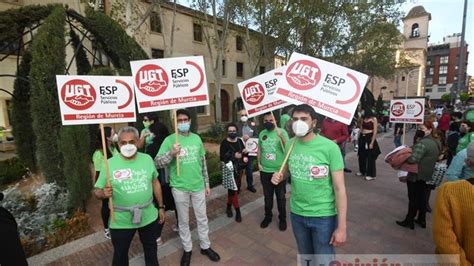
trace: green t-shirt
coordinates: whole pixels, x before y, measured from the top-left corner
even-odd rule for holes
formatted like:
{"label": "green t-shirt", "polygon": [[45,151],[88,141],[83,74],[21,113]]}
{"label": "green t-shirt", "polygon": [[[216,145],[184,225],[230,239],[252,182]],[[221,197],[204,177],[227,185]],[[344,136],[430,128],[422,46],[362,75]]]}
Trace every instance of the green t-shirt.
{"label": "green t-shirt", "polygon": [[[284,160],[285,153],[282,147],[281,140],[277,133],[277,128],[270,131],[266,130],[261,131],[259,135],[259,146],[261,153],[261,157],[260,162],[263,168],[263,172],[269,173],[278,172]],[[279,128],[286,143],[289,139],[287,132],[283,129]]]}
{"label": "green t-shirt", "polygon": [[[332,141],[320,135],[316,135],[316,137],[308,142],[303,142],[299,139],[297,139],[288,161],[289,170],[292,180],[291,184],[292,190],[290,200],[290,209],[292,213],[307,217],[324,217],[337,215],[335,197],[332,181],[332,172],[343,170],[344,166],[340,148]],[[294,138],[287,143],[286,148],[288,150]]]}
{"label": "green t-shirt", "polygon": [[[136,205],[142,205],[149,201],[154,195],[152,181],[158,177],[158,173],[155,167],[153,159],[149,155],[139,152],[134,160],[125,160],[121,155],[115,156],[108,160],[109,165],[110,179],[111,185],[113,189],[113,194],[112,198],[114,206],[129,207]],[[126,229],[139,228],[147,225],[155,221],[158,217],[158,211],[152,203],[142,209],[141,220],[141,224],[132,224],[132,212],[122,211],[114,211],[115,217],[115,222],[110,221],[110,228],[115,229]],[[103,189],[106,185],[106,176],[105,169],[102,169],[95,185],[96,188]]]}
{"label": "green t-shirt", "polygon": [[286,123],[290,120],[290,116],[287,114],[283,114],[280,118],[280,127],[285,129]]}
{"label": "green t-shirt", "polygon": [[[205,151],[203,143],[200,137],[197,134],[191,133],[187,136],[179,134],[179,142],[181,146],[180,159],[180,176],[177,176],[177,172],[176,157],[173,158],[169,166],[170,172],[170,186],[181,191],[194,192],[201,191],[205,188],[204,179],[202,173],[202,159],[205,155]],[[165,138],[161,146],[157,156],[161,156],[171,150],[177,136],[173,134]]]}
{"label": "green t-shirt", "polygon": [[145,138],[144,147],[145,152],[146,150],[146,149],[149,145],[153,144],[153,141],[154,135],[150,132],[149,128],[145,128],[141,131],[140,135],[142,135],[147,132],[149,132],[152,134],[147,135]]}
{"label": "green t-shirt", "polygon": [[467,132],[463,137],[459,139],[458,145],[456,149],[456,153],[457,153],[462,150],[466,148],[468,148],[467,147],[471,141],[474,141],[474,132]]}
{"label": "green t-shirt", "polygon": [[[94,166],[95,171],[98,172],[104,167],[104,157],[102,151],[103,150],[96,150],[93,155],[92,158],[92,159]],[[118,150],[113,147],[109,147],[113,157],[119,154]]]}

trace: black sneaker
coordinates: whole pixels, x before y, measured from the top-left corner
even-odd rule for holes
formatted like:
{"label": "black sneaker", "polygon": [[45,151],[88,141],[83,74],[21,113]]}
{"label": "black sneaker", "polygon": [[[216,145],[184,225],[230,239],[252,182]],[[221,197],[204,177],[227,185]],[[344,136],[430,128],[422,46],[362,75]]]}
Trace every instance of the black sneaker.
{"label": "black sneaker", "polygon": [[192,251],[186,252],[185,250],[184,252],[181,259],[180,264],[182,266],[189,266],[190,264],[191,259]]}
{"label": "black sneaker", "polygon": [[268,227],[269,223],[270,224],[272,220],[273,219],[269,217],[265,217],[261,223],[260,226],[261,228],[265,228]]}
{"label": "black sneaker", "polygon": [[250,187],[248,188],[247,189],[247,190],[253,193],[256,193],[256,189],[254,187]]}
{"label": "black sneaker", "polygon": [[279,230],[282,231],[286,231],[287,227],[287,223],[286,220],[280,220],[279,223]]}
{"label": "black sneaker", "polygon": [[202,255],[206,255],[210,260],[216,262],[220,260],[220,256],[213,250],[209,247],[208,249],[201,249],[201,253]]}

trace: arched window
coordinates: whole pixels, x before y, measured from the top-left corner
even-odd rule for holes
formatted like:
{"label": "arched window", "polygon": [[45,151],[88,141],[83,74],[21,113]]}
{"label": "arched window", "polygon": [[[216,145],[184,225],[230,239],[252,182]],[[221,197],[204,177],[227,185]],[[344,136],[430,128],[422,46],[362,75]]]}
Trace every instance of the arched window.
{"label": "arched window", "polygon": [[419,37],[420,35],[420,31],[418,23],[414,23],[412,26],[411,35],[410,37]]}

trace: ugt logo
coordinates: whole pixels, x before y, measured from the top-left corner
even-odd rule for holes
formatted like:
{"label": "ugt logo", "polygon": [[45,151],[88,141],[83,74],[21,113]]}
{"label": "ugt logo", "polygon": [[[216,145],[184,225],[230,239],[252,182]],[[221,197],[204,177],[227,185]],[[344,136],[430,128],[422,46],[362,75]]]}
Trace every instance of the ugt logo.
{"label": "ugt logo", "polygon": [[391,112],[393,115],[394,116],[398,117],[402,116],[405,112],[405,105],[401,102],[394,102],[391,108]]}
{"label": "ugt logo", "polygon": [[135,79],[136,85],[142,93],[148,96],[155,97],[160,95],[164,93],[169,83],[168,76],[164,69],[157,65],[152,64],[148,64],[140,68],[136,74]]}
{"label": "ugt logo", "polygon": [[307,60],[298,60],[290,65],[287,69],[286,76],[287,82],[293,87],[300,90],[307,90],[311,89],[318,84],[321,78],[321,72],[319,67],[314,62]]}
{"label": "ugt logo", "polygon": [[69,81],[64,84],[61,90],[61,97],[64,103],[69,107],[75,110],[84,110],[90,108],[95,102],[96,98],[96,94],[95,90],[91,84],[86,81],[79,79],[74,79]]}
{"label": "ugt logo", "polygon": [[262,85],[256,82],[251,82],[247,84],[246,84],[243,90],[243,95],[245,102],[246,102],[251,105],[256,105],[260,103],[264,99],[265,95],[265,91]]}

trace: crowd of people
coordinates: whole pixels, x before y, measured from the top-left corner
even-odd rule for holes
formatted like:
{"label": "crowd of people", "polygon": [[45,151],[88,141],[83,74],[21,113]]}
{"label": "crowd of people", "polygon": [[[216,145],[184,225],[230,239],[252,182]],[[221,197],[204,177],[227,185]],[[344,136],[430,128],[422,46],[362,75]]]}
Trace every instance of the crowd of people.
{"label": "crowd of people", "polygon": [[[276,197],[278,216],[278,229],[284,232],[287,228],[286,185],[291,181],[290,216],[299,254],[327,254],[330,260],[335,253],[335,248],[345,242],[347,202],[344,181],[344,171],[351,172],[345,168],[343,153],[348,136],[348,127],[334,120],[319,121],[314,109],[306,104],[285,108],[279,127],[273,113],[263,114],[263,129],[259,131],[256,122],[243,110],[239,111],[240,121],[225,125],[226,135],[220,145],[220,158],[224,186],[228,191],[225,212],[228,217],[235,217],[236,222],[242,221],[239,203],[242,181],[246,177],[246,189],[250,192],[257,192],[253,182],[254,160],[258,168],[264,197],[264,208],[261,228],[269,227],[273,219],[273,202]],[[212,261],[220,261],[220,255],[211,248],[205,198],[211,193],[208,176],[204,145],[199,135],[190,131],[191,115],[186,109],[177,110],[177,133],[169,134],[168,129],[151,114],[144,116],[143,123],[144,128],[140,133],[134,127],[123,127],[116,135],[111,128],[105,128],[107,143],[106,154],[103,153],[99,133],[93,159],[95,171],[95,196],[102,201],[102,216],[105,237],[111,238],[114,248],[113,265],[126,265],[128,261],[128,250],[134,234],[138,231],[144,252],[146,265],[158,265],[157,246],[162,244],[161,234],[165,221],[165,211],[174,210],[178,224],[173,226],[179,233],[183,249],[180,265],[190,265],[192,254],[192,243],[189,225],[189,210],[192,205],[196,219],[201,251]],[[257,139],[258,149],[256,154],[248,153],[245,143],[252,138]],[[329,134],[325,137],[317,131],[319,122]],[[283,163],[288,156],[288,164]],[[103,164],[108,157],[108,165]],[[338,133],[331,129],[338,128]]]}
{"label": "crowd of people", "polygon": [[[433,212],[433,235],[437,254],[458,254],[462,265],[471,265],[474,260],[474,204],[474,176],[474,124],[464,119],[463,113],[450,111],[446,107],[440,115],[427,112],[423,123],[417,125],[413,140],[405,141],[408,125],[388,123],[382,126],[371,109],[363,110],[349,126],[328,117],[322,118],[307,104],[285,107],[278,122],[272,112],[262,115],[261,126],[243,110],[239,111],[239,121],[227,124],[219,150],[224,188],[228,190],[224,213],[239,224],[243,219],[239,203],[239,196],[244,178],[248,192],[256,193],[253,177],[254,163],[258,169],[264,198],[263,218],[260,228],[268,228],[273,220],[273,204],[276,197],[279,231],[287,230],[287,218],[289,217],[299,256],[327,265],[334,257],[336,248],[346,242],[347,197],[343,173],[352,173],[345,162],[346,146],[351,143],[358,157],[359,171],[355,174],[369,181],[375,180],[377,159],[381,152],[377,139],[377,133],[393,127],[395,149],[384,158],[397,172],[398,179],[407,185],[408,209],[404,219],[395,223],[413,231],[416,225],[421,228],[427,228],[426,212]],[[196,220],[201,254],[216,262],[220,260],[219,253],[211,248],[206,201],[211,192],[207,168],[204,145],[199,135],[191,131],[191,116],[188,110],[181,109],[176,112],[177,132],[170,134],[166,126],[153,114],[147,114],[142,120],[144,128],[141,132],[130,126],[122,128],[116,134],[111,127],[104,127],[106,145],[103,149],[101,132],[97,133],[96,148],[91,158],[95,172],[93,176],[95,196],[102,201],[101,213],[105,237],[110,239],[114,248],[113,265],[128,265],[128,252],[133,237],[137,231],[143,248],[146,265],[158,265],[157,248],[164,243],[161,235],[166,219],[165,211],[174,211],[177,223],[172,225],[172,230],[179,233],[183,250],[180,265],[191,265],[192,243],[188,212],[192,206]],[[246,143],[252,139],[258,142],[258,151],[254,154],[248,151]],[[429,200],[432,190],[437,190],[435,208],[431,210]],[[286,201],[287,185],[291,186],[288,212]]]}

